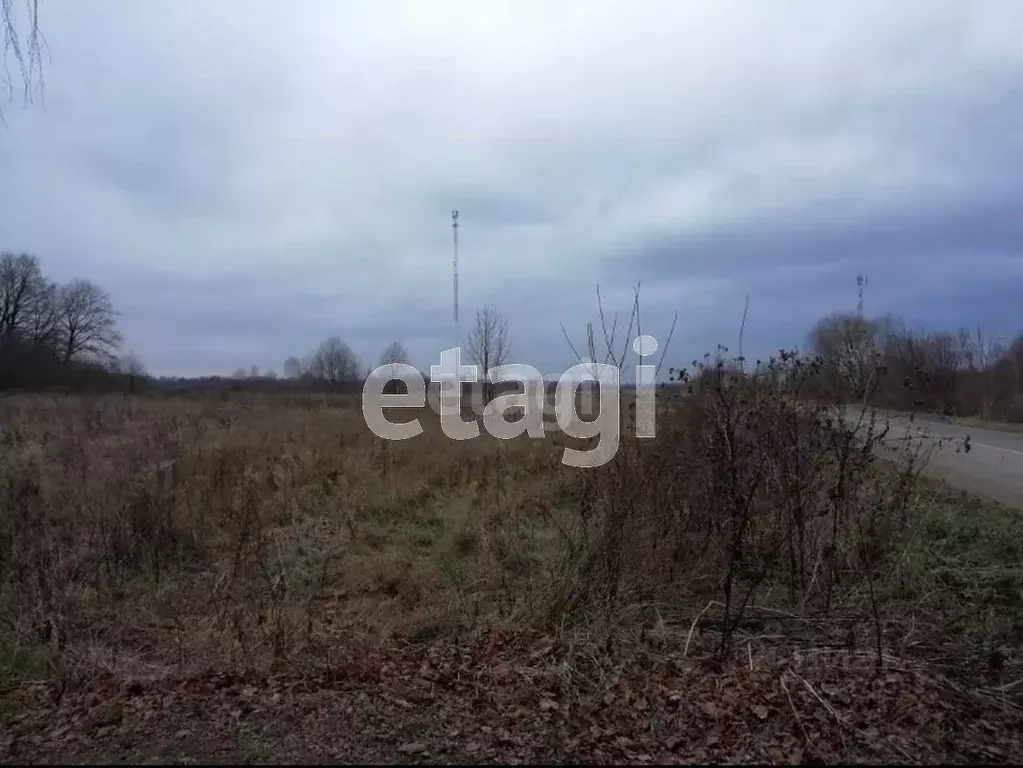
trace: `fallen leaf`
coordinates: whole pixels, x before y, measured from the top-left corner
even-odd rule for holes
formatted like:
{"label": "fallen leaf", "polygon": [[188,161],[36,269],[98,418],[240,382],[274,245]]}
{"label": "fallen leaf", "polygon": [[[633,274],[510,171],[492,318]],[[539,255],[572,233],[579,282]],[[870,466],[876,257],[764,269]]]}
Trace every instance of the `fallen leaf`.
{"label": "fallen leaf", "polygon": [[755,705],[752,709],[753,713],[760,719],[763,720],[767,718],[769,713],[768,709],[762,705]]}
{"label": "fallen leaf", "polygon": [[419,754],[426,751],[426,745],[421,742],[411,742],[403,745],[398,748],[398,751],[404,754]]}

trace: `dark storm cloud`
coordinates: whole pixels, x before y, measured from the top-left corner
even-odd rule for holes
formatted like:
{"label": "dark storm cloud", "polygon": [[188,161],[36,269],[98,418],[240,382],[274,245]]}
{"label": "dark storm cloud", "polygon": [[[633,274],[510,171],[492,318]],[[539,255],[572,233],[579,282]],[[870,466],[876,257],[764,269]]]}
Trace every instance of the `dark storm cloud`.
{"label": "dark storm cloud", "polygon": [[622,261],[651,272],[664,280],[696,276],[725,275],[739,282],[768,280],[785,275],[785,282],[801,280],[798,272],[785,271],[786,267],[804,268],[857,265],[874,266],[914,275],[916,269],[923,272],[942,257],[959,256],[966,259],[1023,255],[1023,194],[1006,199],[988,200],[965,196],[960,201],[915,200],[878,209],[873,206],[835,200],[774,212],[721,229],[667,234],[638,245],[635,253],[622,257]]}
{"label": "dark storm cloud", "polygon": [[[802,199],[790,199],[720,225],[681,227],[640,240],[634,249],[620,250],[603,265],[608,278],[628,267],[673,284],[702,276],[726,276],[768,311],[776,345],[784,344],[796,317],[802,325],[830,309],[851,309],[855,303],[853,275],[868,273],[868,310],[900,313],[920,323],[933,323],[953,327],[981,323],[1008,331],[1022,325],[1018,296],[1023,295],[1023,189],[1016,170],[1023,166],[1023,106],[1014,96],[1023,82],[1019,71],[978,74],[971,90],[955,82],[949,94],[934,93],[894,100],[869,123],[874,135],[930,171],[932,178],[862,190],[835,184]],[[853,124],[856,110],[843,114],[843,123]]]}

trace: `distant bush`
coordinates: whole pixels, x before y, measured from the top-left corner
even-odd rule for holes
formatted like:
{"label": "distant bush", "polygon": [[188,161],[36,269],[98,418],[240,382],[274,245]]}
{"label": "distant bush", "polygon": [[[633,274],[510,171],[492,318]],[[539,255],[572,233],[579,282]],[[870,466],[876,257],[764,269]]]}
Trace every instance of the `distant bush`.
{"label": "distant bush", "polygon": [[847,314],[835,314],[822,319],[810,334],[810,346],[821,362],[820,383],[840,401],[862,400],[869,388],[873,403],[886,407],[1019,422],[1023,420],[1023,379],[1019,376],[1023,362],[1023,333],[1007,344],[989,340],[981,330],[952,332],[910,328],[901,320],[891,316],[869,319]]}

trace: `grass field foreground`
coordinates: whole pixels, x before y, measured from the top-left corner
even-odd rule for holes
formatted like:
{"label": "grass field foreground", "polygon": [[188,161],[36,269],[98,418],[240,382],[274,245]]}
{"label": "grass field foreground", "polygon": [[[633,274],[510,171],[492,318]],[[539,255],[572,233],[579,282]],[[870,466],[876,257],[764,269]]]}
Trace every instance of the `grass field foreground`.
{"label": "grass field foreground", "polygon": [[[425,434],[402,443],[379,440],[366,429],[356,397],[300,395],[93,398],[18,396],[0,402],[0,681],[7,692],[0,706],[11,735],[0,743],[7,760],[72,755],[84,759],[185,759],[395,759],[636,759],[793,759],[997,759],[1020,754],[1018,736],[1023,618],[1023,526],[1017,513],[920,482],[899,456],[891,466],[832,438],[828,429],[772,391],[736,391],[728,409],[710,397],[662,406],[657,441],[638,441],[626,433],[617,459],[599,469],[571,469],[559,464],[566,438],[451,441],[428,410],[418,413]],[[217,736],[186,746],[204,705],[231,693],[251,703],[216,708]],[[301,745],[276,732],[281,707],[299,707],[308,733]],[[313,700],[342,720],[375,711],[341,738],[310,714]],[[913,714],[919,727],[877,709],[877,690]],[[439,707],[432,720],[413,703],[427,684]],[[169,690],[192,709],[163,705]]]}

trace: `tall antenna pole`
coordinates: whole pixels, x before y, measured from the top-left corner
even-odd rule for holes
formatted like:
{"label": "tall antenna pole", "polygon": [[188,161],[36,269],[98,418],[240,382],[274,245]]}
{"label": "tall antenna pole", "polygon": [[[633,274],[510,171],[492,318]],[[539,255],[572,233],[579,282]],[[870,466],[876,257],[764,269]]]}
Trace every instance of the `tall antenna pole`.
{"label": "tall antenna pole", "polygon": [[453,210],[452,215],[453,241],[453,290],[454,312],[454,320],[457,327],[458,322],[458,311],[459,307],[458,294],[458,241],[459,215],[458,210]]}
{"label": "tall antenna pole", "polygon": [[863,300],[864,288],[867,283],[867,277],[861,274],[857,276],[857,291],[858,295],[857,314],[860,318],[863,316]]}

